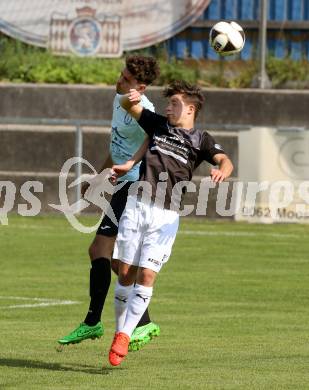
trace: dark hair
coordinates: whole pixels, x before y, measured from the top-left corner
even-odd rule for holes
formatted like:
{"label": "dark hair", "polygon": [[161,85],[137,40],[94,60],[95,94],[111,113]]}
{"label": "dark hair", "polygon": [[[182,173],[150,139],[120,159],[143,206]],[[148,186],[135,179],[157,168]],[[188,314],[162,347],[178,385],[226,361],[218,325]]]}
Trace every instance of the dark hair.
{"label": "dark hair", "polygon": [[160,71],[159,72],[159,67],[155,58],[150,56],[135,55],[131,55],[126,58],[126,67],[128,70],[138,82],[144,83],[147,85],[151,84],[159,75]]}
{"label": "dark hair", "polygon": [[188,104],[193,104],[195,107],[195,118],[196,118],[203,105],[205,99],[200,88],[196,86],[181,80],[177,81],[173,81],[163,92],[164,97],[170,97],[176,94],[180,94],[183,95],[183,100]]}

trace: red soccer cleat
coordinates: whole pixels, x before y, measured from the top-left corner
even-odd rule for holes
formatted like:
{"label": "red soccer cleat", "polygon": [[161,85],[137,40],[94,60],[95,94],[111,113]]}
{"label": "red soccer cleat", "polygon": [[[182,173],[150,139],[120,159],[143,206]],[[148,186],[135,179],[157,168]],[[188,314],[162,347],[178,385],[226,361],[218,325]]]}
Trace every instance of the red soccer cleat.
{"label": "red soccer cleat", "polygon": [[119,364],[123,361],[124,357],[125,356],[120,356],[115,353],[111,351],[109,353],[109,361],[112,366],[116,366],[121,365]]}
{"label": "red soccer cleat", "polygon": [[126,334],[122,332],[119,332],[115,334],[110,350],[109,355],[109,359],[110,363],[114,366],[118,366],[122,361],[124,358],[128,353],[128,348],[130,340],[130,337]]}

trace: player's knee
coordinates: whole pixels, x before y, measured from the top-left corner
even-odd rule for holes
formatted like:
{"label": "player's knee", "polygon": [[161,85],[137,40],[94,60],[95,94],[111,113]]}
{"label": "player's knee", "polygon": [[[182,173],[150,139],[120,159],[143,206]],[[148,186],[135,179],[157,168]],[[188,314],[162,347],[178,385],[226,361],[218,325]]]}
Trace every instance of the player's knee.
{"label": "player's knee", "polygon": [[153,286],[156,277],[156,273],[153,271],[149,269],[143,268],[145,269],[140,270],[139,274],[138,272],[137,283],[144,286]]}
{"label": "player's knee", "polygon": [[136,269],[133,267],[131,267],[123,266],[123,263],[121,267],[120,265],[118,268],[118,279],[120,284],[126,286],[130,285],[134,283],[136,278]]}
{"label": "player's knee", "polygon": [[111,256],[110,255],[109,251],[106,251],[104,247],[95,241],[90,245],[88,252],[89,252],[89,256],[91,260],[92,261],[98,258],[103,257],[110,259]]}
{"label": "player's knee", "polygon": [[93,244],[91,244],[88,249],[88,253],[91,260],[93,259],[93,252],[94,254]]}
{"label": "player's knee", "polygon": [[134,281],[132,283],[132,279],[131,279],[129,274],[128,273],[120,272],[118,276],[118,280],[121,285],[126,286],[131,285]]}
{"label": "player's knee", "polygon": [[91,260],[93,260],[97,258],[96,253],[97,252],[96,249],[96,245],[94,242],[89,246],[88,251],[88,253]]}
{"label": "player's knee", "polygon": [[98,258],[103,257],[110,259],[111,259],[115,240],[115,237],[111,237],[99,236],[97,235],[92,243],[89,248],[89,254],[90,258],[92,261]]}
{"label": "player's knee", "polygon": [[114,273],[117,275],[119,274],[119,261],[114,259],[112,259],[111,263],[111,267]]}

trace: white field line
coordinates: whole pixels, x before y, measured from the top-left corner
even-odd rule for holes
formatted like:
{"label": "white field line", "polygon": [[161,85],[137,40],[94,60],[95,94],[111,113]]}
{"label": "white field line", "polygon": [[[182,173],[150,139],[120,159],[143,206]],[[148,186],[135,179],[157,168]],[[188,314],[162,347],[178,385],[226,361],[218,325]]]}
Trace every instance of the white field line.
{"label": "white field line", "polygon": [[[3,229],[7,228],[22,229],[20,230],[26,229],[26,230],[30,229],[35,230],[40,230],[44,231],[45,230],[52,230],[57,231],[62,230],[73,231],[74,229],[71,225],[65,226],[47,226],[43,225],[19,224],[10,224],[10,220],[9,223],[7,226],[3,226]],[[1,229],[1,224],[0,227]]]}
{"label": "white field line", "polygon": [[279,238],[298,238],[301,236],[294,234],[278,233],[256,232],[251,232],[229,231],[223,232],[218,231],[214,232],[214,231],[189,230],[181,230],[177,233],[180,234],[189,235],[210,236],[230,236],[235,237],[233,236],[244,237],[252,237],[263,236]]}
{"label": "white field line", "polygon": [[[64,227],[66,226],[50,226],[34,225],[28,224],[30,225],[24,224],[10,224],[10,221],[8,225],[3,227],[3,229],[8,228],[6,227],[11,227],[15,229],[19,229],[24,230],[24,229],[29,230],[40,230],[45,231],[43,230],[53,231],[66,230],[69,232],[74,230],[74,228],[70,226]],[[1,224],[0,226],[1,228]]]}
{"label": "white field line", "polygon": [[45,302],[34,304],[13,305],[7,306],[0,306],[0,308],[4,309],[5,308],[13,309],[16,308],[24,308],[43,307],[51,306],[68,305],[76,304],[79,302],[73,301],[55,301],[51,302]]}
{"label": "white field line", "polygon": [[[209,236],[213,236],[218,237],[222,236],[241,237],[252,237],[263,236],[275,238],[300,238],[304,236],[301,234],[277,233],[258,232],[230,231],[218,231],[196,230],[179,230],[178,234],[188,235]],[[43,230],[41,231],[47,230],[52,231],[67,230],[67,232],[72,232],[74,229],[70,226],[66,227],[48,226],[33,225],[21,224],[15,225],[14,223],[13,229],[24,229]]]}
{"label": "white field line", "polygon": [[56,299],[40,298],[15,297],[13,296],[0,296],[0,300],[11,300],[36,302],[38,303],[29,303],[13,305],[5,306],[0,306],[0,309],[8,309],[23,308],[44,307],[50,306],[67,305],[79,304],[80,302],[79,301],[63,300]]}

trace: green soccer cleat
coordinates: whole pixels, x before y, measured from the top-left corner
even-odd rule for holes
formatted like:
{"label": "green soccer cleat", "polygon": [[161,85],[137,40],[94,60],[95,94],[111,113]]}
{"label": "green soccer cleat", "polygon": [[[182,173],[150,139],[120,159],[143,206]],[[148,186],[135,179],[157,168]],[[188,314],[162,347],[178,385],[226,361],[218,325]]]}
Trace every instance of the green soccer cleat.
{"label": "green soccer cleat", "polygon": [[99,338],[104,334],[104,330],[103,326],[100,321],[96,325],[92,326],[90,326],[84,323],[82,323],[75,329],[70,333],[57,341],[61,345],[66,345],[79,343],[82,341],[89,339],[94,339]]}
{"label": "green soccer cleat", "polygon": [[160,328],[157,324],[150,322],[150,323],[143,326],[137,327],[134,331],[130,339],[129,348],[129,352],[136,351],[140,350],[143,346],[149,343],[152,339],[152,338],[160,335]]}

